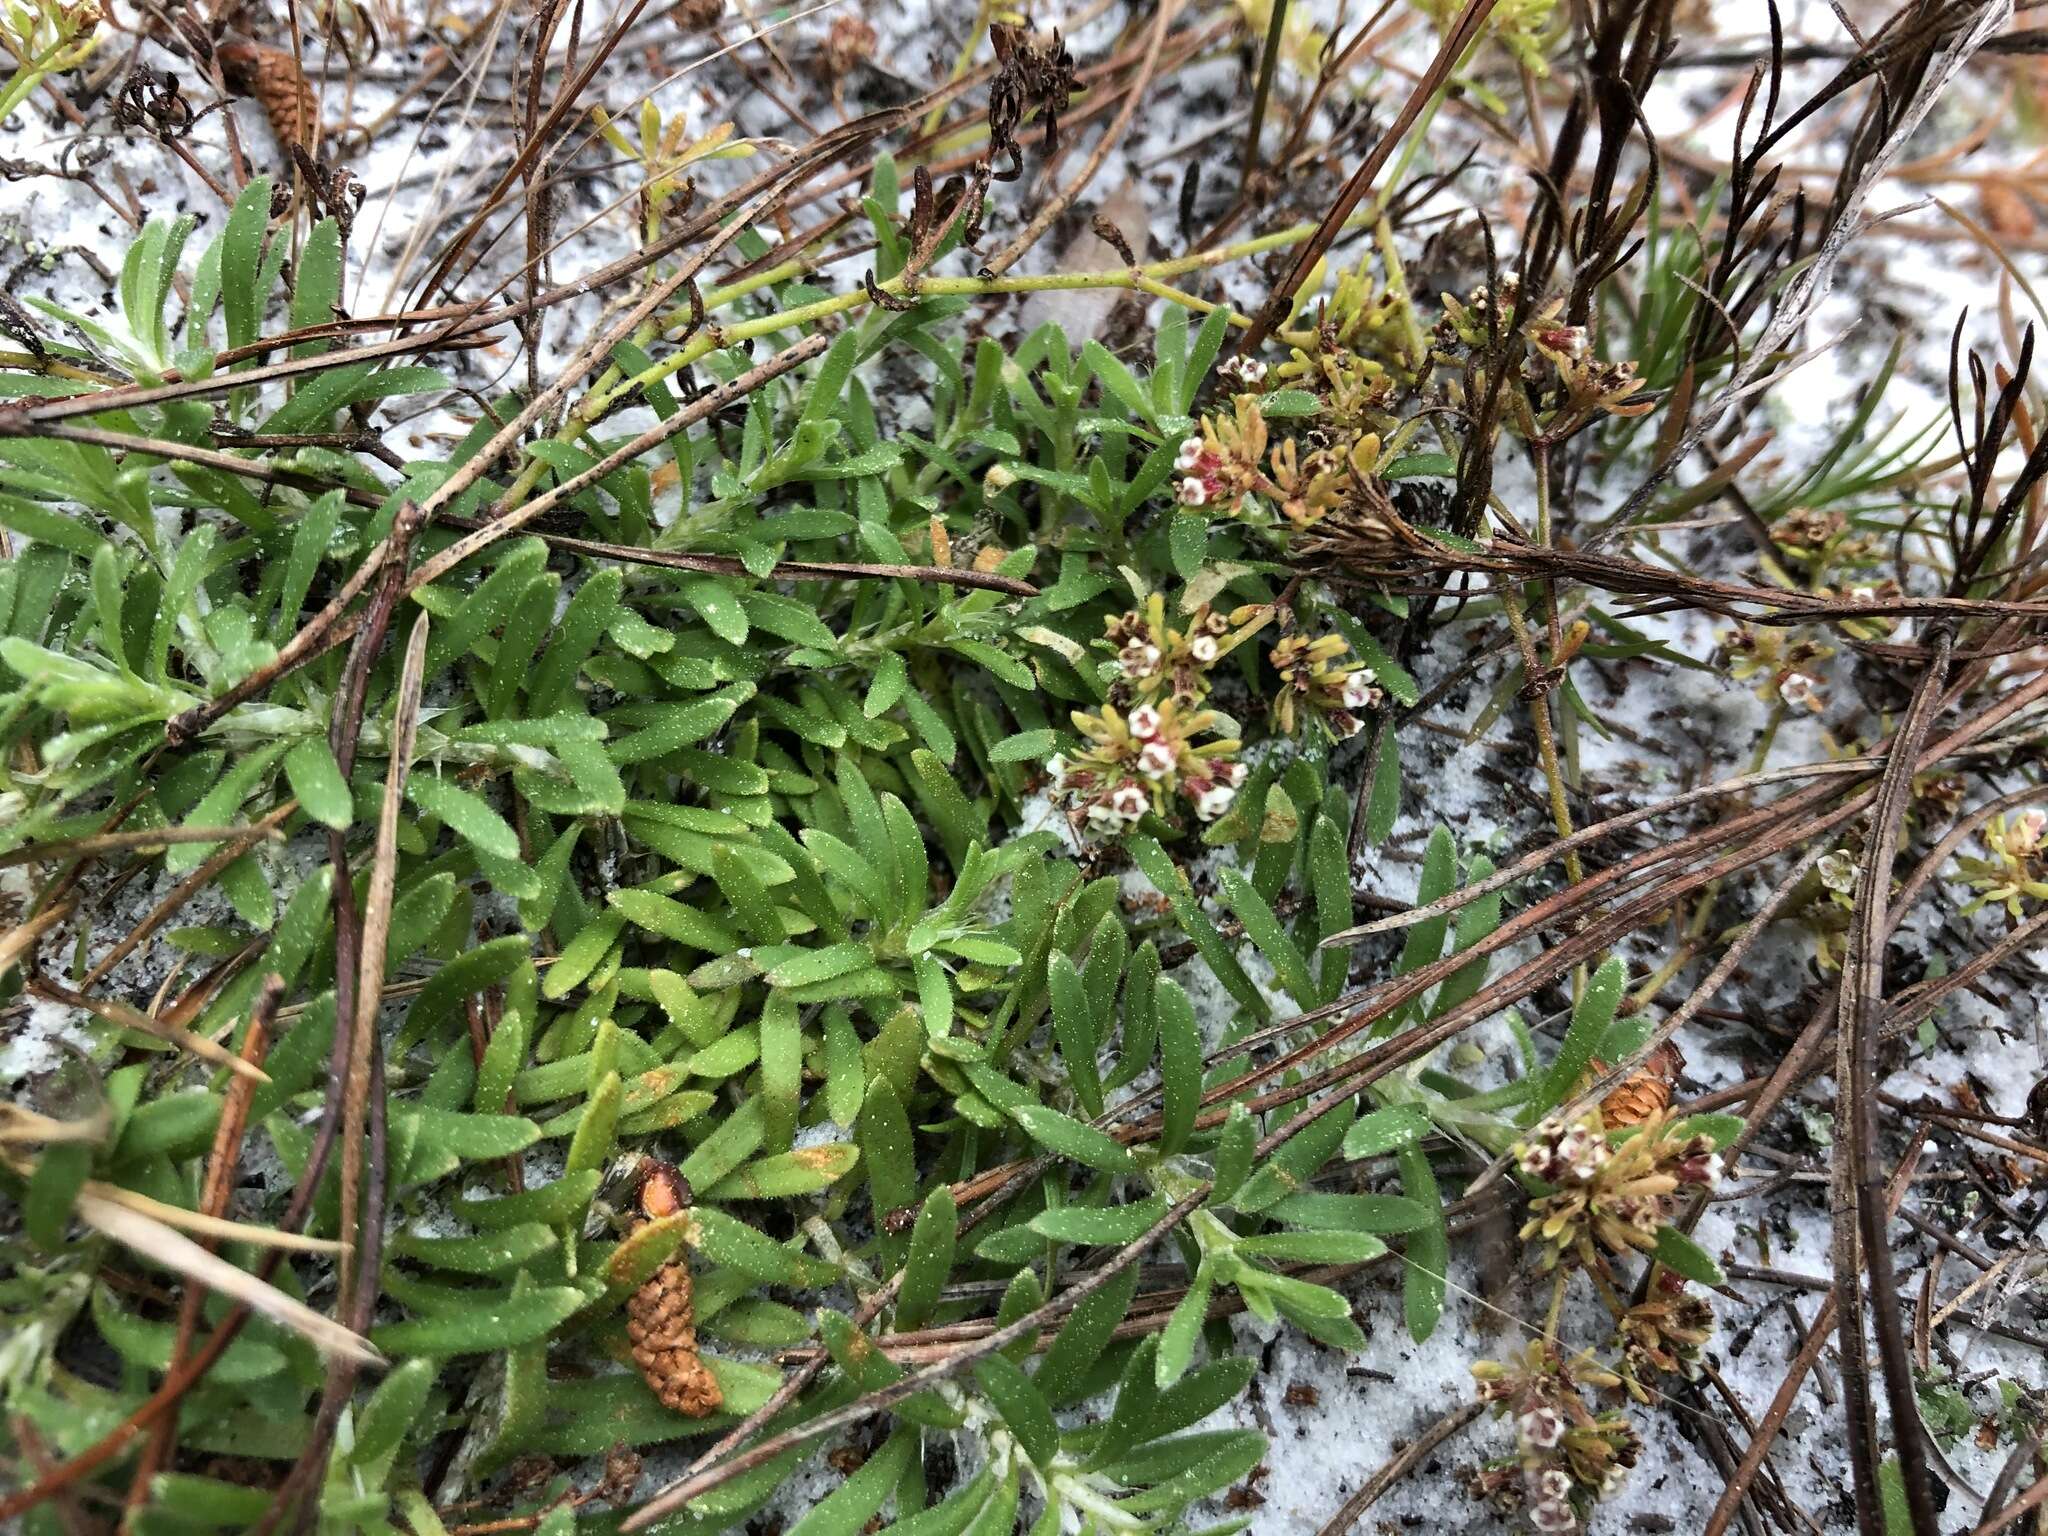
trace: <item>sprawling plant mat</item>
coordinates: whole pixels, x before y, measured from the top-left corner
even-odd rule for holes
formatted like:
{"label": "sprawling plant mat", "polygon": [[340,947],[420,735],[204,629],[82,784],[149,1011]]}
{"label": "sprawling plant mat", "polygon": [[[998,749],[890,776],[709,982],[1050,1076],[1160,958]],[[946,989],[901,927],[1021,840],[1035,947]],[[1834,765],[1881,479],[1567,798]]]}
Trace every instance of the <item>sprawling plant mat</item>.
{"label": "sprawling plant mat", "polygon": [[1493,1530],[1943,1532],[2033,1529],[2044,1503],[2039,1231],[2048,1143],[2043,538],[2039,32],[2007,5],[1404,4],[721,6],[335,0],[265,12],[21,0],[0,19],[13,70],[0,102],[0,688],[0,1519],[25,1532],[864,1533]]}

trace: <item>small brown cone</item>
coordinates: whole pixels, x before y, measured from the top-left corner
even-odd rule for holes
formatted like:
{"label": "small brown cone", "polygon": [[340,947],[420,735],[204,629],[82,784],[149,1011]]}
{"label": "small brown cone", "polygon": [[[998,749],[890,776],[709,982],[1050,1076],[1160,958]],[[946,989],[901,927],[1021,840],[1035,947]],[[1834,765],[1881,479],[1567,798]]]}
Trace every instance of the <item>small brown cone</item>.
{"label": "small brown cone", "polygon": [[259,103],[280,146],[295,144],[310,146],[318,115],[317,99],[296,58],[289,51],[257,43],[226,43],[216,53],[229,80]]}

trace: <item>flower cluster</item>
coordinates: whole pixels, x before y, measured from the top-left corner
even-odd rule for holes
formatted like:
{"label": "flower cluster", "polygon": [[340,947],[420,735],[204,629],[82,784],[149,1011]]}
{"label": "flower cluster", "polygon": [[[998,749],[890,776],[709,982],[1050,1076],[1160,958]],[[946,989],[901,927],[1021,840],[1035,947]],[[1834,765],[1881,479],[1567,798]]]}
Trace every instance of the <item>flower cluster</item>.
{"label": "flower cluster", "polygon": [[[1506,391],[1510,422],[1523,439],[1562,442],[1600,416],[1635,417],[1654,409],[1633,361],[1606,361],[1599,356],[1587,327],[1561,319],[1562,301],[1555,298],[1522,322],[1512,338],[1520,344],[1520,360],[1513,367],[1522,388]],[[1467,353],[1476,364],[1495,351],[1520,306],[1520,286],[1512,278],[1504,279],[1497,295],[1482,285],[1464,299],[1442,294],[1443,315],[1436,329],[1437,348],[1447,358]],[[1484,385],[1488,369],[1482,365],[1473,376],[1472,385]]]}
{"label": "flower cluster", "polygon": [[1567,1363],[1551,1342],[1532,1339],[1523,1354],[1507,1363],[1480,1360],[1471,1366],[1482,1400],[1492,1406],[1497,1417],[1511,1419],[1517,1436],[1514,1454],[1487,1464],[1476,1476],[1477,1491],[1503,1508],[1525,1508],[1531,1527],[1540,1532],[1563,1532],[1575,1529],[1594,1501],[1611,1496],[1642,1454],[1641,1438],[1622,1412],[1594,1412],[1580,1391],[1581,1378],[1596,1386],[1614,1386],[1618,1379],[1586,1358]]}
{"label": "flower cluster", "polygon": [[1532,1202],[1532,1214],[1519,1235],[1543,1245],[1542,1266],[1548,1270],[1569,1257],[1591,1269],[1603,1268],[1602,1250],[1617,1255],[1651,1250],[1672,1211],[1674,1192],[1685,1186],[1712,1188],[1722,1176],[1722,1161],[1707,1135],[1677,1136],[1663,1115],[1647,1119],[1622,1141],[1611,1141],[1597,1110],[1574,1124],[1545,1120],[1512,1149],[1523,1174],[1552,1188]]}
{"label": "flower cluster", "polygon": [[1381,288],[1363,264],[1338,276],[1333,292],[1316,306],[1313,326],[1283,330],[1278,334],[1292,354],[1276,373],[1283,382],[1315,390],[1325,399],[1329,421],[1340,428],[1363,430],[1386,424],[1384,414],[1398,396],[1418,383],[1427,358],[1426,344],[1416,326],[1409,298],[1394,287]]}
{"label": "flower cluster", "polygon": [[1275,722],[1283,733],[1291,735],[1312,719],[1335,741],[1353,737],[1364,725],[1359,712],[1376,707],[1383,700],[1373,671],[1355,659],[1342,636],[1328,635],[1313,639],[1294,633],[1275,643],[1268,657],[1281,679],[1272,707]]}
{"label": "flower cluster", "polygon": [[1200,435],[1185,438],[1177,452],[1175,498],[1182,506],[1214,509],[1224,515],[1235,515],[1243,506],[1246,497],[1268,485],[1261,467],[1269,439],[1268,426],[1254,394],[1235,395],[1231,415],[1212,414],[1202,418]]}
{"label": "flower cluster", "polygon": [[1722,649],[1733,679],[1753,682],[1760,700],[1802,713],[1820,713],[1826,705],[1819,665],[1834,654],[1832,648],[1812,639],[1788,637],[1780,628],[1742,625],[1722,635]]}
{"label": "flower cluster", "polygon": [[1191,704],[1206,696],[1210,687],[1209,671],[1244,637],[1246,620],[1256,614],[1256,608],[1239,609],[1227,616],[1203,605],[1186,616],[1180,629],[1172,626],[1164,593],[1152,593],[1138,607],[1105,620],[1105,641],[1115,654],[1116,677],[1111,687],[1114,701],[1156,703],[1168,698]]}
{"label": "flower cluster", "polygon": [[1189,802],[1200,820],[1213,821],[1228,811],[1246,770],[1232,758],[1242,743],[1235,738],[1221,737],[1197,744],[1196,739],[1222,726],[1222,717],[1212,710],[1187,706],[1171,696],[1156,704],[1141,704],[1127,712],[1110,703],[1097,713],[1075,712],[1070,718],[1089,744],[1071,757],[1057,754],[1050,762],[1055,794],[1068,801],[1090,831],[1115,832],[1132,826],[1149,811],[1165,816],[1175,797]]}
{"label": "flower cluster", "polygon": [[1855,531],[1840,508],[1795,507],[1778,518],[1770,527],[1772,541],[1781,557],[1812,573],[1869,567],[1883,557],[1883,545],[1873,537]]}
{"label": "flower cluster", "polygon": [[1958,857],[1968,885],[1979,893],[1964,911],[1974,911],[1986,905],[2002,904],[2014,919],[2023,915],[2023,899],[2048,900],[2048,811],[2033,807],[2011,817],[1999,815],[1992,818],[1981,834],[1988,858]]}
{"label": "flower cluster", "polygon": [[1624,1389],[1638,1402],[1649,1403],[1651,1394],[1645,1379],[1660,1374],[1689,1374],[1713,1328],[1713,1315],[1707,1303],[1688,1289],[1684,1278],[1661,1267],[1656,1273],[1649,1299],[1631,1308],[1618,1319],[1615,1342],[1621,1359],[1617,1374]]}

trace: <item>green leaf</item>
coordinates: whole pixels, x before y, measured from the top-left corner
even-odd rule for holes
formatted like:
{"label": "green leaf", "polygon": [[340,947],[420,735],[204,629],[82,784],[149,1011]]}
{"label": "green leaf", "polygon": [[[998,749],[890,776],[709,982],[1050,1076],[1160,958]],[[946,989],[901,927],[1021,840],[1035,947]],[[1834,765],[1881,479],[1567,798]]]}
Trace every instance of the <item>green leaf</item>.
{"label": "green leaf", "polygon": [[1085,1165],[1111,1172],[1134,1173],[1138,1168],[1129,1153],[1109,1135],[1057,1111],[1041,1106],[1025,1104],[1012,1108],[1009,1113],[1030,1137],[1057,1155],[1070,1158]]}
{"label": "green leaf", "polygon": [[1209,1265],[1205,1262],[1197,1267],[1194,1278],[1161,1332],[1155,1363],[1155,1383],[1162,1390],[1170,1388],[1183,1377],[1192,1361],[1194,1349],[1204,1324],[1211,1297],[1213,1280]]}
{"label": "green leaf", "polygon": [[1166,1214],[1168,1207],[1163,1197],[1155,1196],[1128,1205],[1109,1207],[1076,1204],[1058,1207],[1040,1213],[1029,1222],[1030,1229],[1045,1237],[1074,1244],[1122,1246],[1137,1240]]}
{"label": "green leaf", "polygon": [[1407,1328],[1417,1344],[1428,1340],[1440,1320],[1446,1291],[1449,1248],[1439,1189],[1426,1154],[1417,1146],[1401,1147],[1396,1153],[1405,1195],[1426,1210],[1429,1219],[1406,1238],[1404,1260],[1404,1311]]}
{"label": "green leaf", "polygon": [[916,1428],[901,1427],[842,1484],[814,1506],[789,1531],[787,1536],[859,1536],[894,1492],[915,1456],[920,1437]]}
{"label": "green leaf", "polygon": [[442,821],[460,838],[468,843],[481,855],[509,861],[521,858],[517,833],[503,817],[479,796],[444,779],[428,774],[416,774],[407,781],[406,796],[425,813]]}
{"label": "green leaf", "polygon": [[797,1285],[803,1283],[807,1268],[798,1261],[800,1257],[751,1227],[712,1207],[698,1207],[693,1211],[696,1248],[708,1260],[729,1267],[762,1283],[772,1285]]}
{"label": "green leaf", "polygon": [[899,1289],[895,1318],[897,1331],[908,1331],[921,1325],[930,1315],[952,1271],[958,1232],[957,1209],[949,1189],[943,1184],[928,1196],[912,1229],[902,1285]]}
{"label": "green leaf", "polygon": [[1202,1050],[1193,1008],[1184,990],[1172,979],[1161,978],[1154,991],[1161,1057],[1162,1102],[1159,1147],[1161,1154],[1169,1157],[1182,1151],[1191,1135],[1199,1112],[1202,1089]]}
{"label": "green leaf", "polygon": [[379,1383],[356,1419],[351,1465],[362,1469],[373,1466],[398,1449],[408,1431],[419,1418],[439,1371],[431,1360],[415,1359],[399,1364]]}
{"label": "green leaf", "polygon": [[916,1162],[909,1122],[897,1091],[885,1076],[876,1075],[867,1084],[856,1133],[870,1186],[873,1220],[893,1263],[906,1241],[887,1232],[890,1214],[916,1203]]}
{"label": "green leaf", "polygon": [[1049,957],[1047,975],[1053,1018],[1053,1029],[1070,1083],[1082,1109],[1091,1117],[1101,1114],[1103,1106],[1102,1088],[1096,1059],[1099,1045],[1094,1026],[1094,1015],[1078,968],[1067,954],[1058,952]]}
{"label": "green leaf", "polygon": [[1725,1283],[1725,1278],[1711,1255],[1689,1236],[1673,1226],[1666,1224],[1658,1229],[1651,1257],[1684,1278],[1715,1288]]}
{"label": "green leaf", "polygon": [[228,345],[232,348],[244,347],[256,341],[268,293],[259,291],[258,274],[263,254],[263,239],[270,213],[271,183],[266,175],[253,178],[236,199],[228,218],[223,238],[221,265]]}
{"label": "green leaf", "polygon": [[710,1200],[785,1199],[816,1193],[836,1184],[857,1166],[860,1155],[858,1147],[844,1142],[824,1142],[757,1159],[727,1175],[703,1193]]}
{"label": "green leaf", "polygon": [[309,818],[336,830],[346,830],[353,820],[353,796],[325,737],[315,736],[302,739],[287,752],[283,765],[292,792]]}
{"label": "green leaf", "polygon": [[540,1287],[521,1294],[478,1294],[456,1311],[381,1325],[370,1330],[370,1342],[387,1355],[447,1356],[491,1353],[546,1337],[588,1302],[584,1292],[573,1287]]}
{"label": "green leaf", "polygon": [[1059,1432],[1048,1404],[1022,1370],[1005,1356],[996,1353],[974,1365],[976,1379],[1027,1456],[1041,1469],[1050,1469],[1058,1450]]}
{"label": "green leaf", "polygon": [[1057,746],[1057,734],[1050,728],[1017,733],[995,744],[989,751],[989,761],[993,763],[1026,762],[1041,762],[1050,757]]}
{"label": "green leaf", "polygon": [[1686,1117],[1674,1123],[1667,1133],[1673,1137],[1684,1139],[1696,1136],[1707,1136],[1717,1151],[1724,1149],[1745,1131],[1746,1123],[1740,1116],[1721,1113],[1704,1113]]}
{"label": "green leaf", "polygon": [[55,1252],[63,1251],[72,1206],[92,1167],[92,1148],[83,1142],[59,1142],[46,1146],[38,1158],[22,1202],[23,1223],[31,1240],[43,1249]]}
{"label": "green leaf", "polygon": [[471,1275],[488,1275],[521,1266],[556,1245],[557,1237],[554,1229],[539,1223],[523,1223],[495,1232],[473,1237],[427,1237],[404,1233],[389,1238],[388,1249],[392,1257],[412,1260],[428,1267]]}
{"label": "green leaf", "polygon": [[1132,838],[1129,847],[1133,860],[1151,883],[1167,900],[1182,930],[1195,945],[1219,983],[1262,1024],[1272,1021],[1270,1008],[1201,908],[1189,883],[1158,843],[1149,836]]}
{"label": "green leaf", "polygon": [[454,1213],[461,1219],[484,1230],[498,1230],[533,1221],[556,1227],[581,1219],[602,1182],[602,1173],[594,1169],[566,1175],[549,1184],[504,1196],[475,1199],[459,1198],[453,1202]]}
{"label": "green leaf", "polygon": [[1278,981],[1300,1008],[1312,1007],[1320,994],[1304,958],[1266,902],[1237,869],[1225,868],[1219,873],[1230,910],[1239,918],[1245,933],[1273,969]]}
{"label": "green leaf", "polygon": [[1374,1111],[1357,1120],[1346,1133],[1342,1146],[1343,1155],[1348,1159],[1362,1160],[1418,1144],[1431,1130],[1429,1119],[1419,1110],[1407,1105],[1396,1105]]}
{"label": "green leaf", "polygon": [[1528,1110],[1533,1119],[1568,1100],[1586,1074],[1598,1045],[1614,1019],[1626,985],[1626,969],[1619,957],[1611,957],[1595,969],[1575,1007],[1570,1024],[1558,1054],[1533,1096]]}
{"label": "green leaf", "polygon": [[1218,1142],[1213,1165],[1211,1204],[1229,1204],[1239,1191],[1250,1172],[1258,1138],[1257,1128],[1244,1104],[1235,1101],[1230,1105]]}

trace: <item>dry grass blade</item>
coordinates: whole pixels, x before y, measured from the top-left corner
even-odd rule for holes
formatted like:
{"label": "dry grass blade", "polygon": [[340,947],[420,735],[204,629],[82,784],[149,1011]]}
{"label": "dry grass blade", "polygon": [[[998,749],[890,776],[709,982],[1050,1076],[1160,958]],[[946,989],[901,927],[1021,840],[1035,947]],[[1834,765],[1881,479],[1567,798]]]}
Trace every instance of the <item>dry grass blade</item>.
{"label": "dry grass blade", "polygon": [[[33,863],[98,857],[113,853],[147,853],[178,844],[211,843],[237,838],[262,829],[245,826],[215,827],[166,827],[124,832],[112,832],[26,845],[0,853],[0,869]],[[269,841],[283,842],[282,832],[271,828],[266,834]]]}
{"label": "dry grass blade", "polygon": [[221,1259],[161,1220],[91,1191],[82,1191],[75,1205],[76,1215],[89,1225],[147,1259],[246,1306],[302,1336],[327,1355],[344,1357],[366,1364],[382,1364],[382,1356],[368,1341],[253,1275]]}
{"label": "dry grass blade", "polygon": [[343,1246],[338,1241],[218,1217],[161,1202],[118,1186],[88,1181],[86,1187],[108,1202],[122,1206],[166,1225],[213,1239],[282,1251],[330,1254],[341,1253]]}
{"label": "dry grass blade", "polygon": [[39,939],[70,916],[74,906],[68,902],[53,905],[0,935],[0,976],[4,976],[25,955],[30,953]]}
{"label": "dry grass blade", "polygon": [[[360,967],[343,1098],[340,1232],[351,1253],[358,1244],[358,1205],[364,1148],[363,1138],[369,1107],[371,1045],[381,1001],[387,945],[396,880],[398,824],[417,736],[430,619],[423,612],[414,622],[405,651],[397,687],[386,778],[364,908]],[[344,1269],[344,1298],[352,1292]]]}
{"label": "dry grass blade", "polygon": [[173,1043],[199,1057],[251,1081],[270,1082],[266,1073],[216,1041],[173,1022],[157,1018],[120,1000],[91,996],[38,976],[28,981],[29,990],[52,1001],[87,1010],[110,1023]]}
{"label": "dry grass blade", "polygon": [[79,1119],[59,1119],[11,1102],[0,1102],[0,1145],[49,1145],[67,1143],[97,1144],[104,1141],[111,1126],[111,1110],[102,1102],[92,1116]]}

